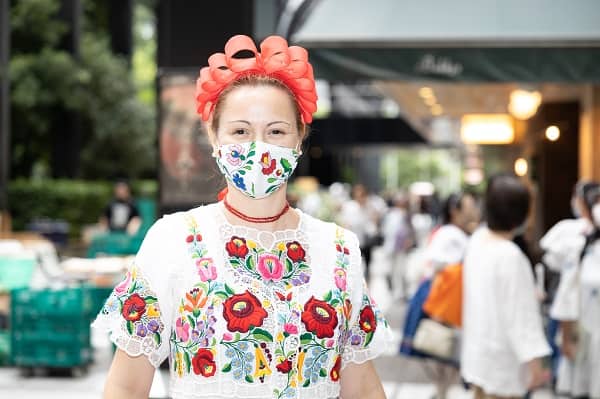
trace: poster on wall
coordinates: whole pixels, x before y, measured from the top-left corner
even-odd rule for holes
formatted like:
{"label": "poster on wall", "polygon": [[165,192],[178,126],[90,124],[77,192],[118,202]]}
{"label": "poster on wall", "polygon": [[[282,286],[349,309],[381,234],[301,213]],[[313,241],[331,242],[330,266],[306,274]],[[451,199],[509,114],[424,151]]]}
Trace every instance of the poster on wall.
{"label": "poster on wall", "polygon": [[225,186],[225,182],[217,167],[212,155],[212,149],[202,122],[195,111],[195,78],[186,74],[164,74],[159,80],[160,129],[159,137],[160,171],[160,202],[163,209],[183,209],[208,203],[215,202],[218,191]]}

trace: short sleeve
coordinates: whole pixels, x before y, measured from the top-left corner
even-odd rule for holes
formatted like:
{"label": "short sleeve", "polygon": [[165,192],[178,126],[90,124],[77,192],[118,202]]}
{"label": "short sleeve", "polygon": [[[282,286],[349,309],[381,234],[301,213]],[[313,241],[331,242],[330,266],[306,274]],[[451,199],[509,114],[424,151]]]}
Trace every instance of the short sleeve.
{"label": "short sleeve", "polygon": [[393,338],[392,332],[382,312],[370,295],[364,277],[361,257],[356,236],[351,233],[346,233],[352,236],[350,243],[351,263],[350,280],[352,285],[351,298],[352,307],[351,318],[342,356],[343,361],[342,368],[351,363],[360,364],[378,357],[391,346]]}
{"label": "short sleeve", "polygon": [[113,290],[97,317],[91,326],[109,332],[111,341],[120,349],[132,356],[145,355],[154,367],[158,367],[167,357],[169,353],[169,335],[171,330],[172,310],[172,298],[168,272],[172,269],[168,255],[169,251],[166,246],[170,237],[167,218],[162,218],[151,227],[125,277]]}
{"label": "short sleeve", "polygon": [[505,252],[505,257],[500,268],[503,275],[501,279],[502,304],[497,305],[501,309],[503,322],[509,343],[515,354],[521,363],[525,363],[531,360],[548,355],[551,351],[544,334],[539,303],[536,298],[535,292],[535,286],[529,263],[523,254],[519,252],[517,248],[511,248]]}

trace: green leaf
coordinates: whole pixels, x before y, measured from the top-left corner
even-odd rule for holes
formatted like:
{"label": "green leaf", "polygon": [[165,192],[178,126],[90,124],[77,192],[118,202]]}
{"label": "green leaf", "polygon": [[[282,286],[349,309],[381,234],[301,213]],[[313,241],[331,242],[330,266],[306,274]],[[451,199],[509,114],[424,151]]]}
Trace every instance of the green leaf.
{"label": "green leaf", "polygon": [[239,341],[241,337],[241,334],[238,332],[236,332],[234,338],[235,341]]}
{"label": "green leaf", "polygon": [[292,271],[293,269],[293,265],[292,261],[288,258],[287,257],[285,262],[286,268],[286,272],[288,273]]}
{"label": "green leaf", "polygon": [[332,298],[332,291],[330,291],[332,290],[328,291],[326,295],[325,295],[323,300],[326,302],[329,302]]}
{"label": "green leaf", "polygon": [[373,338],[374,332],[368,332],[370,333],[366,334],[364,347],[368,346],[370,342],[371,342]]}
{"label": "green leaf", "polygon": [[254,270],[253,259],[255,258],[252,256],[248,256],[246,260],[246,268],[249,270]]}
{"label": "green leaf", "polygon": [[281,164],[285,171],[288,172],[292,170],[291,165],[287,159],[283,158],[280,161]]}
{"label": "green leaf", "polygon": [[241,175],[245,175],[246,173],[247,172],[243,169],[239,169],[237,172]]}
{"label": "green leaf", "polygon": [[224,287],[226,292],[230,295],[234,295],[235,293],[231,287],[229,285],[225,284]]}
{"label": "green leaf", "polygon": [[277,181],[277,179],[272,177],[271,177],[267,179],[267,181],[270,185],[271,184]]}
{"label": "green leaf", "polygon": [[319,374],[321,377],[325,377],[327,376],[327,372],[325,368],[321,368],[319,372]]}
{"label": "green leaf", "polygon": [[267,194],[272,192],[276,190],[276,189],[280,187],[277,185],[272,185],[274,186],[270,186],[266,191]]}
{"label": "green leaf", "polygon": [[312,334],[307,332],[308,333],[305,333],[300,336],[301,344],[307,344],[311,342],[313,338],[313,336]]}
{"label": "green leaf", "polygon": [[273,342],[273,338],[271,334],[267,331],[263,329],[258,328],[254,328],[252,332],[252,334],[257,340],[265,342]]}
{"label": "green leaf", "polygon": [[227,363],[222,369],[221,371],[226,373],[227,372],[231,371],[232,367],[231,368],[231,363]]}
{"label": "green leaf", "polygon": [[229,294],[223,291],[217,291],[213,293],[215,294],[214,295],[218,297],[223,300],[227,299],[229,296]]}
{"label": "green leaf", "polygon": [[134,323],[131,321],[127,321],[127,330],[130,335],[133,335],[134,327]]}
{"label": "green leaf", "polygon": [[241,156],[240,154],[239,159],[243,161],[246,159],[246,156],[242,155]]}
{"label": "green leaf", "polygon": [[192,326],[192,329],[194,329],[196,325],[196,323],[194,319],[191,315],[188,315],[187,317],[191,326]]}
{"label": "green leaf", "polygon": [[150,296],[148,296],[144,298],[144,300],[146,303],[147,304],[152,304],[157,302],[158,301],[156,297]]}
{"label": "green leaf", "polygon": [[247,375],[246,374],[245,379],[248,383],[254,383],[254,380],[251,375]]}
{"label": "green leaf", "polygon": [[186,368],[186,369],[189,374],[191,367],[191,361],[189,355],[187,351],[184,351],[184,356]]}
{"label": "green leaf", "polygon": [[157,347],[160,347],[161,343],[161,337],[159,333],[152,334]]}
{"label": "green leaf", "polygon": [[249,158],[255,155],[255,151],[253,150],[251,150],[247,155],[248,159]]}
{"label": "green leaf", "polygon": [[137,287],[137,283],[135,280],[131,285],[129,289],[129,293],[134,293]]}
{"label": "green leaf", "polygon": [[310,379],[306,379],[306,380],[303,384],[302,386],[306,388],[307,387],[310,385]]}
{"label": "green leaf", "polygon": [[333,298],[330,303],[333,306],[339,305],[340,303],[339,299],[335,298]]}

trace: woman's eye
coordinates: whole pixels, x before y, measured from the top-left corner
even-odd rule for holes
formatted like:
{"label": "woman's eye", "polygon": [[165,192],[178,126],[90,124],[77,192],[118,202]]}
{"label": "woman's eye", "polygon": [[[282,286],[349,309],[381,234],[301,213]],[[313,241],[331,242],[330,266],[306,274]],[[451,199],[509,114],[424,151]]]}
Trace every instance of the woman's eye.
{"label": "woman's eye", "polygon": [[242,135],[246,134],[246,130],[242,129],[238,129],[234,130],[233,134],[236,135]]}
{"label": "woman's eye", "polygon": [[275,129],[270,132],[270,133],[274,135],[283,135],[286,133],[283,130]]}

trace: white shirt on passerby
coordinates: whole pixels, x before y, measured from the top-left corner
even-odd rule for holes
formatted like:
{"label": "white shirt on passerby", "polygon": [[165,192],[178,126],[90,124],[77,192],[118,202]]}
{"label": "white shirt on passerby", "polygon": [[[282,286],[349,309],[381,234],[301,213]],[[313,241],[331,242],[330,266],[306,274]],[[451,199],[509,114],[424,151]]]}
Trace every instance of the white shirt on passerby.
{"label": "white shirt on passerby", "polygon": [[540,241],[540,246],[545,252],[543,260],[546,265],[552,270],[558,272],[562,272],[570,263],[578,261],[579,254],[585,243],[585,234],[589,233],[593,227],[590,221],[584,218],[566,219],[559,222],[555,225],[544,235]]}
{"label": "white shirt on passerby", "polygon": [[473,235],[466,252],[463,273],[463,339],[461,361],[461,374],[466,381],[480,387],[486,394],[501,396],[523,396],[527,390],[528,372],[526,363],[534,359],[549,355],[551,351],[544,335],[541,316],[535,293],[535,287],[530,263],[515,243],[495,235],[484,226]]}
{"label": "white shirt on passerby", "polygon": [[434,232],[430,242],[426,249],[425,256],[426,261],[425,277],[431,277],[446,266],[462,262],[469,242],[469,236],[461,229],[455,225],[451,224],[447,224],[442,226]]}

